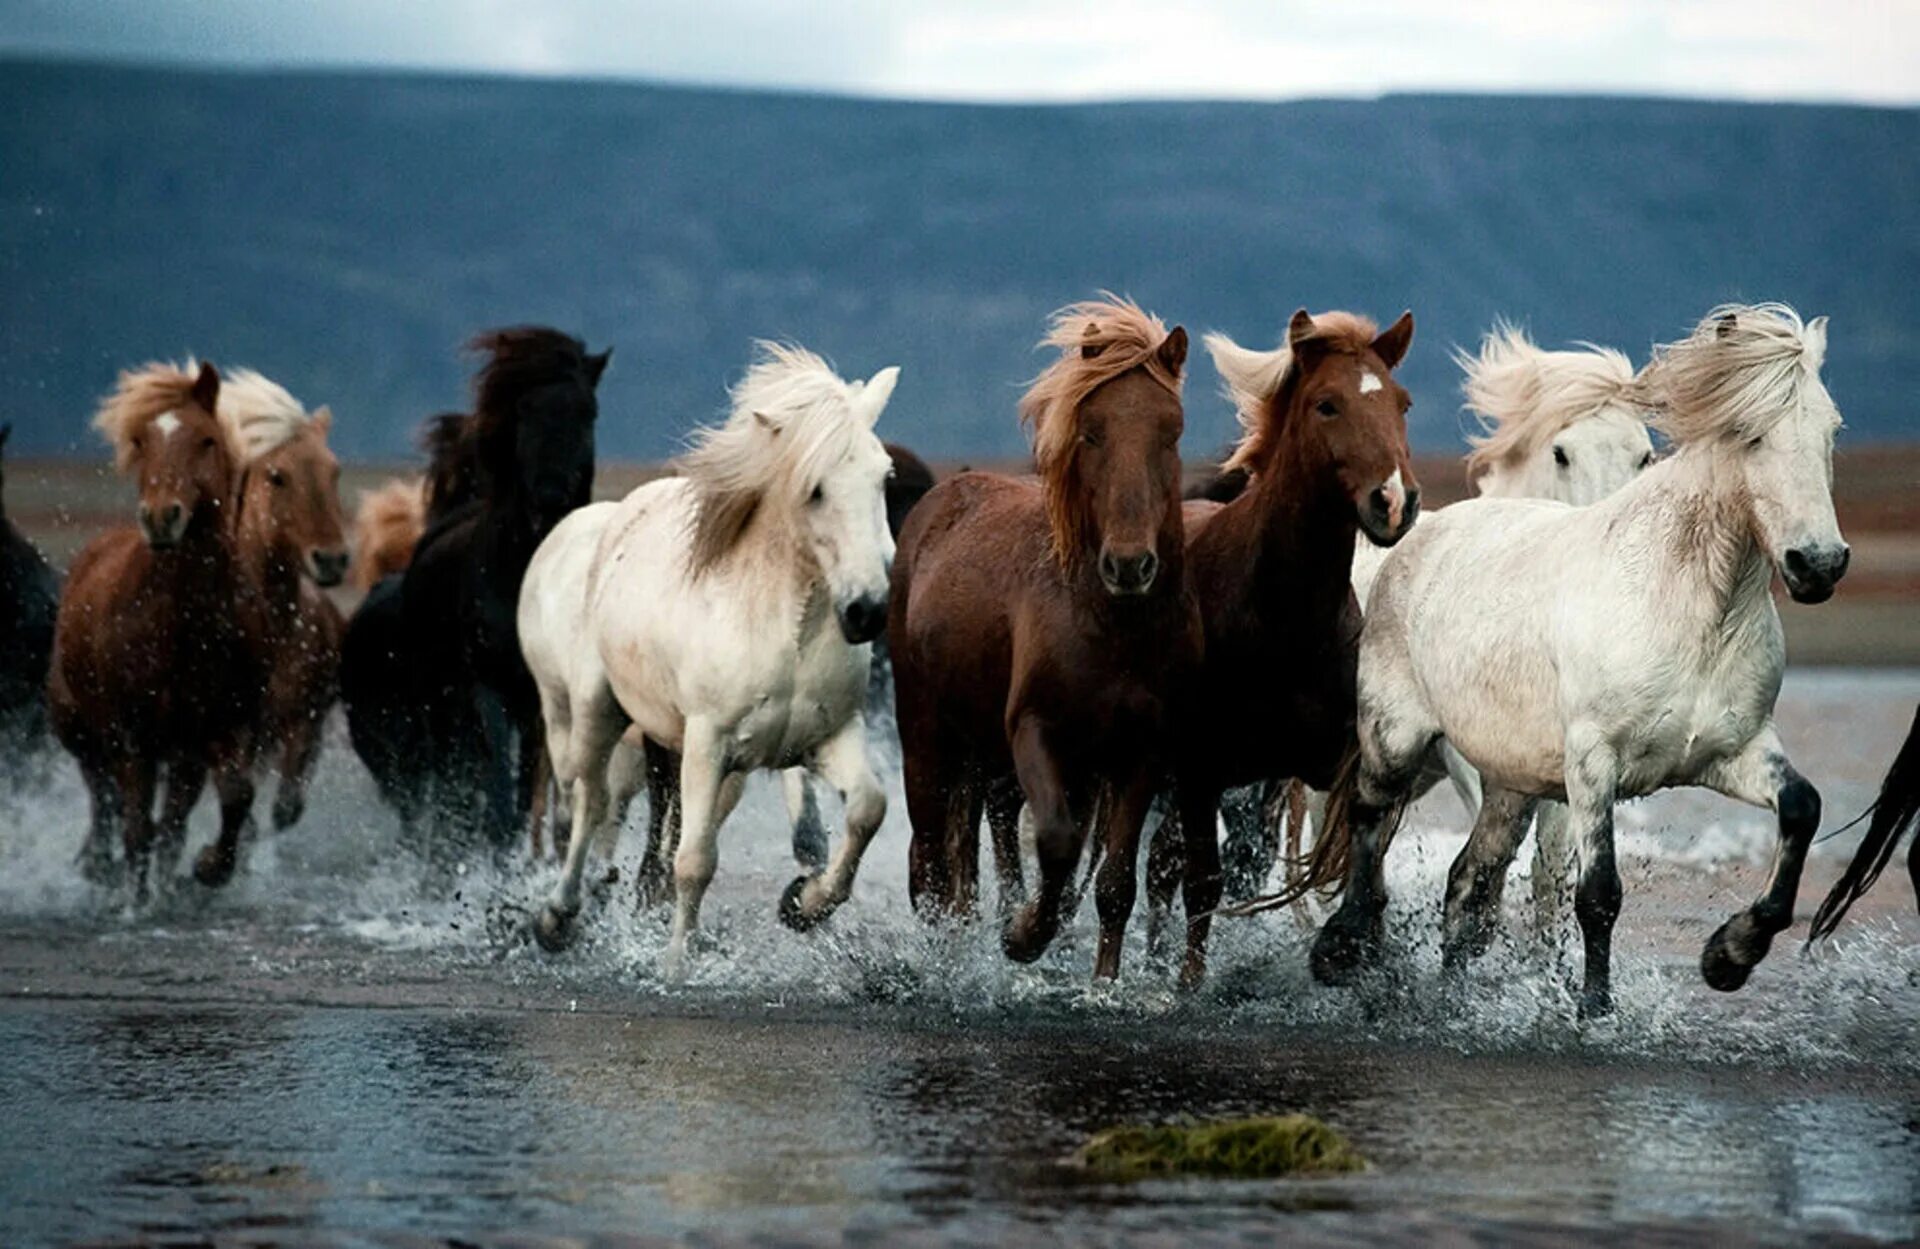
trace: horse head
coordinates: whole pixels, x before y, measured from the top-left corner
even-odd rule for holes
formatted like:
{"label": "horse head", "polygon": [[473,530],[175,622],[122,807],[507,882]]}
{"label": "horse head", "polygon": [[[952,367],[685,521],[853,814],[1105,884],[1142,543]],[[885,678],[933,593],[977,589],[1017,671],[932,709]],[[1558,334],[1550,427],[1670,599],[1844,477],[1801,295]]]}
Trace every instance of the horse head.
{"label": "horse head", "polygon": [[598,384],[610,359],[610,351],[591,356],[578,339],[540,326],[488,331],[472,340],[471,348],[491,354],[478,379],[473,431],[483,494],[514,498],[537,535],[544,535],[567,513],[590,500],[593,478]]}
{"label": "horse head", "polygon": [[135,518],[148,545],[157,550],[176,547],[196,524],[221,524],[221,510],[231,502],[235,483],[235,459],[230,442],[215,413],[222,380],[212,363],[202,363],[195,369],[185,370],[158,364],[122,373],[116,392],[104,402],[93,423],[115,446],[117,467],[136,478],[139,494]]}

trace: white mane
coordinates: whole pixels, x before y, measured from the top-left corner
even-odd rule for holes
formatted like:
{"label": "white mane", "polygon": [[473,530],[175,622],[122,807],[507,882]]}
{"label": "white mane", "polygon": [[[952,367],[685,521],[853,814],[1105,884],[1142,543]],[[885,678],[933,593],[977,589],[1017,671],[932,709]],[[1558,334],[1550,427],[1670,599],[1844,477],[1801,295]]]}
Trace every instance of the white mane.
{"label": "white mane", "polygon": [[243,463],[253,463],[292,440],[315,419],[284,387],[252,369],[236,368],[224,378],[217,401],[218,417]]}
{"label": "white mane", "polygon": [[1291,362],[1291,349],[1284,344],[1274,349],[1263,351],[1241,346],[1223,332],[1213,331],[1204,335],[1203,341],[1222,380],[1222,394],[1234,405],[1237,419],[1245,431],[1253,431],[1262,418],[1266,405],[1277,392]]}
{"label": "white mane", "polygon": [[1474,449],[1467,460],[1472,475],[1498,463],[1516,463],[1533,457],[1560,432],[1626,398],[1636,377],[1630,361],[1620,351],[1588,343],[1579,344],[1579,350],[1546,351],[1532,343],[1523,329],[1497,322],[1475,356],[1457,348],[1453,357],[1465,374],[1463,389],[1466,405],[1480,423],[1481,433],[1468,438]]}
{"label": "white mane", "polygon": [[1723,305],[1712,310],[1685,339],[1658,348],[1641,380],[1657,412],[1653,425],[1680,445],[1716,440],[1745,441],[1761,437],[1791,413],[1801,410],[1808,381],[1817,382],[1826,343],[1826,317],[1805,324],[1791,307],[1777,302],[1754,305]]}
{"label": "white mane", "polygon": [[697,430],[679,468],[698,493],[692,548],[693,567],[704,569],[731,549],[762,504],[769,500],[782,509],[798,508],[834,465],[846,457],[859,436],[870,436],[871,419],[885,404],[899,373],[895,367],[877,373],[872,383],[842,380],[823,358],[799,346],[763,341],[756,344],[757,357],[743,378],[730,389],[731,413],[725,423]]}

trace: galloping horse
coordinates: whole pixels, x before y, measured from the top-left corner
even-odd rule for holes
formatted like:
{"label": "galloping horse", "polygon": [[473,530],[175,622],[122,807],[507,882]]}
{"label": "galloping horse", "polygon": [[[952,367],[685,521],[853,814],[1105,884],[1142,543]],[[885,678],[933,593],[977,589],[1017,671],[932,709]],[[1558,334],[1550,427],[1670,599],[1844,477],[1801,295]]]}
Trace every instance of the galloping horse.
{"label": "galloping horse", "polygon": [[[375,781],[384,800],[398,812],[408,829],[417,823],[426,805],[428,778],[427,718],[414,686],[415,675],[403,637],[401,578],[424,531],[446,520],[478,496],[478,471],[468,414],[450,413],[430,419],[420,439],[430,458],[428,470],[417,486],[405,483],[420,502],[417,522],[408,506],[379,510],[377,538],[362,529],[358,539],[371,549],[370,560],[398,566],[373,584],[348,622],[341,648],[340,682],[351,744]],[[371,521],[363,505],[361,524]]]}
{"label": "galloping horse", "polygon": [[[1061,352],[1021,399],[1020,414],[1032,432],[1039,481],[963,472],[935,487],[909,516],[893,571],[889,628],[907,800],[912,824],[909,893],[922,915],[971,913],[978,891],[980,819],[984,805],[998,805],[995,836],[1005,908],[1012,909],[1002,946],[1018,962],[1039,958],[1059,928],[1063,901],[1092,822],[1108,852],[1096,888],[1101,934],[1094,975],[1117,977],[1127,921],[1135,903],[1138,836],[1151,799],[1166,777],[1175,704],[1199,659],[1199,623],[1184,574],[1178,443],[1185,424],[1179,393],[1188,344],[1183,328],[1170,331],[1130,302],[1114,299],[1073,305],[1055,314],[1045,342]],[[1033,815],[1041,877],[1038,896],[1020,906],[1008,852],[1006,807],[1023,799]]]}
{"label": "galloping horse", "polygon": [[[254,799],[247,742],[257,720],[266,673],[265,649],[238,602],[250,590],[236,554],[233,520],[242,461],[216,414],[221,378],[210,363],[184,369],[157,364],[121,374],[117,391],[103,403],[93,423],[115,447],[117,467],[139,481],[138,526],[111,530],[90,542],[74,561],[60,603],[48,694],[53,731],[78,762],[91,797],[92,816],[80,863],[90,879],[113,879],[111,836],[120,833],[137,898],[145,898],[153,847],[159,846],[163,879],[177,860],[189,815],[212,770],[221,802],[221,837],[196,859],[195,876],[208,885],[227,880]],[[166,797],[156,823],[153,802],[161,769],[166,770]]]}
{"label": "galloping horse", "polygon": [[629,775],[640,745],[678,754],[682,834],[674,862],[676,907],[665,970],[679,977],[717,861],[716,837],[750,770],[806,764],[845,798],[847,830],[838,855],[824,873],[795,878],[780,900],[779,915],[792,928],[823,922],[849,895],[861,858],[884,817],[886,798],[867,758],[863,705],[873,639],[885,621],[886,567],[894,552],[882,502],[889,459],[872,430],[897,381],[898,369],[885,368],[865,383],[842,381],[819,357],[796,347],[762,343],[760,356],[731,392],[732,414],[723,425],[702,430],[677,475],[642,485],[619,503],[582,508],[554,530],[528,567],[517,616],[528,665],[537,683],[554,775],[574,788],[574,829],[563,876],[537,918],[534,935],[549,950],[570,940],[588,851],[623,806],[610,791],[612,764]]}
{"label": "galloping horse", "polygon": [[1177,818],[1163,821],[1150,855],[1148,889],[1156,920],[1171,904],[1177,829],[1184,833],[1187,949],[1181,980],[1191,986],[1204,977],[1206,944],[1222,884],[1215,828],[1221,796],[1229,788],[1292,775],[1317,788],[1330,787],[1354,726],[1354,665],[1359,616],[1350,585],[1357,532],[1390,546],[1414,523],[1420,500],[1405,436],[1409,394],[1391,377],[1413,339],[1413,317],[1406,312],[1383,332],[1364,317],[1338,311],[1311,316],[1302,308],[1291,317],[1285,345],[1266,353],[1242,348],[1220,333],[1207,336],[1207,346],[1234,399],[1244,434],[1226,468],[1249,472],[1248,489],[1230,504],[1190,501],[1185,506],[1189,574],[1205,628],[1204,662],[1177,729]]}
{"label": "galloping horse", "polygon": [[1480,815],[1449,876],[1443,941],[1450,965],[1485,951],[1493,936],[1504,877],[1538,798],[1565,800],[1580,854],[1576,909],[1585,944],[1584,1015],[1610,1012],[1611,931],[1622,900],[1613,842],[1613,804],[1672,785],[1699,785],[1778,813],[1780,841],[1765,893],[1712,934],[1700,959],[1704,980],[1720,991],[1739,988],[1790,920],[1802,866],[1820,814],[1818,793],[1790,764],[1771,718],[1784,667],[1783,635],[1769,586],[1777,568],[1794,600],[1815,604],[1829,598],[1849,563],[1831,499],[1831,453],[1839,415],[1819,377],[1827,337],[1824,317],[1805,324],[1789,307],[1773,304],[1716,308],[1687,339],[1660,349],[1640,379],[1657,424],[1678,451],[1611,496],[1583,510],[1534,500],[1473,499],[1424,522],[1388,561],[1375,587],[1360,650],[1358,763],[1341,780],[1308,880],[1344,880],[1345,899],[1314,945],[1313,972],[1324,982],[1343,983],[1380,957],[1385,852],[1420,764],[1442,736],[1486,779]]}
{"label": "galloping horse", "polygon": [[[561,518],[590,499],[594,466],[595,390],[610,356],[588,354],[579,340],[545,327],[521,327],[482,333],[469,346],[490,356],[478,376],[470,436],[479,473],[478,497],[423,534],[401,583],[402,651],[426,714],[425,763],[438,844],[475,835],[497,848],[507,846],[523,825],[537,781],[541,752],[538,696],[520,653],[515,623],[521,580],[535,549]],[[518,753],[518,775],[507,765]]]}
{"label": "galloping horse", "polygon": [[220,390],[217,413],[244,464],[238,492],[236,553],[248,585],[241,607],[259,615],[252,628],[268,649],[267,686],[253,753],[272,753],[281,780],[272,811],[276,829],[295,824],[304,810],[306,790],[318,758],[325,718],[337,697],[343,619],[321,590],[339,584],[349,563],[338,491],[339,465],[326,443],[333,415],[325,405],[309,414],[285,388],[249,369],[235,369]]}
{"label": "galloping horse", "polygon": [[[0,775],[8,774],[39,751],[46,741],[46,687],[60,589],[59,581],[43,555],[7,518],[4,502],[4,473],[0,466]],[[11,432],[11,424],[0,424],[0,453]]]}
{"label": "galloping horse", "polygon": [[362,492],[355,516],[351,582],[364,595],[388,577],[404,572],[411,561],[414,546],[427,524],[427,480],[417,478],[391,478],[374,489]]}

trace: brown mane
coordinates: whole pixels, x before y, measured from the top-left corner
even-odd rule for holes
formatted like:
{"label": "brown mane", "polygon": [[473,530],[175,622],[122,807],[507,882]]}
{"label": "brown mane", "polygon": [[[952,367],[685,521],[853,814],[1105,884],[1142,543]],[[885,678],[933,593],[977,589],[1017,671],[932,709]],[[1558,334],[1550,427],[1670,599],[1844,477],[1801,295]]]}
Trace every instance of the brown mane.
{"label": "brown mane", "polygon": [[[1255,475],[1270,458],[1291,391],[1299,379],[1289,344],[1264,352],[1240,347],[1216,332],[1205,338],[1244,434],[1220,469],[1223,474],[1239,469]],[[1328,352],[1358,355],[1368,350],[1379,334],[1377,325],[1367,317],[1344,311],[1328,311],[1312,315],[1315,333],[1307,341],[1322,343]]]}
{"label": "brown mane", "polygon": [[351,566],[354,585],[367,591],[387,575],[403,571],[410,561],[413,548],[426,526],[426,481],[421,478],[391,478],[373,490],[362,491],[356,515],[354,552]]}
{"label": "brown mane", "polygon": [[1055,554],[1063,567],[1073,564],[1082,544],[1082,521],[1070,489],[1074,452],[1079,440],[1080,407],[1096,388],[1137,368],[1178,398],[1182,378],[1168,371],[1157,352],[1169,335],[1164,323],[1129,300],[1102,291],[1103,299],[1072,304],[1055,312],[1040,345],[1060,348],[1061,356],[1035,379],[1019,403],[1019,417],[1032,436],[1035,467],[1042,480]]}
{"label": "brown mane", "polygon": [[[105,437],[115,452],[115,469],[125,472],[132,464],[134,439],[152,419],[186,406],[199,406],[193,394],[200,370],[199,364],[191,359],[184,365],[154,362],[120,373],[115,391],[103,399],[91,424]],[[230,448],[237,462],[241,459],[238,448]]]}

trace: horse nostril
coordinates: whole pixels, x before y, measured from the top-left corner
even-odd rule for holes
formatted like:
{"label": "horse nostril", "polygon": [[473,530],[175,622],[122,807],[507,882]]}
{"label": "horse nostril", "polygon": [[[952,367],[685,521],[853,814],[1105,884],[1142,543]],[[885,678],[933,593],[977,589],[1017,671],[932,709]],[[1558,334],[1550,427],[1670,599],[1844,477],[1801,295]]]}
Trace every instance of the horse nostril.
{"label": "horse nostril", "polygon": [[1118,584],[1120,579],[1119,563],[1115,557],[1108,552],[1102,551],[1099,557],[1098,566],[1102,580],[1109,584]]}
{"label": "horse nostril", "polygon": [[1850,564],[1850,548],[1844,545],[1840,547],[1837,557],[1834,560],[1831,576],[1834,581],[1838,581],[1846,572]]}
{"label": "horse nostril", "polygon": [[1785,571],[1797,578],[1804,577],[1811,568],[1810,560],[1802,550],[1795,548],[1785,552],[1783,563]]}
{"label": "horse nostril", "polygon": [[1158,563],[1157,555],[1150,551],[1143,554],[1139,559],[1136,570],[1136,580],[1139,587],[1143,590],[1151,586],[1157,575]]}
{"label": "horse nostril", "polygon": [[171,528],[178,523],[182,512],[181,504],[173,503],[163,508],[161,514],[161,521],[166,527]]}

